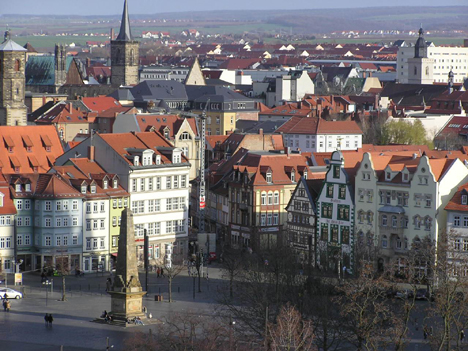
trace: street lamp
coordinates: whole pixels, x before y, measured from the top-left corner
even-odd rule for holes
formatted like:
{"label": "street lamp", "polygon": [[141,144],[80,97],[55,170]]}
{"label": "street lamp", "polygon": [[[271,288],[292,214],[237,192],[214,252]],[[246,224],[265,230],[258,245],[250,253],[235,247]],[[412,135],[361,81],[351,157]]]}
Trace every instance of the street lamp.
{"label": "street lamp", "polygon": [[45,280],[47,281],[41,283],[45,286],[46,296],[46,307],[48,304],[48,288],[49,284],[51,287],[53,283],[53,281]]}
{"label": "street lamp", "polygon": [[234,320],[233,322],[232,316],[230,316],[229,327],[229,351],[232,351],[232,334],[233,328],[236,322]]}

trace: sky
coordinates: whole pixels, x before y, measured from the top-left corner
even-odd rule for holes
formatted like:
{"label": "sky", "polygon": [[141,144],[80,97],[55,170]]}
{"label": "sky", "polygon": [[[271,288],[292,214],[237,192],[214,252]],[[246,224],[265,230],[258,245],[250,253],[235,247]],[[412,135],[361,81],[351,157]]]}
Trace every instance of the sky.
{"label": "sky", "polygon": [[[390,1],[360,0],[351,1],[347,0],[323,1],[285,0],[238,0],[234,1],[222,0],[215,1],[211,0],[179,0],[175,1],[159,0],[129,0],[129,14],[149,14],[169,12],[218,10],[233,10],[292,9],[335,8],[390,6],[468,6],[467,0],[446,0],[442,2],[438,0],[394,0]],[[69,14],[84,15],[115,15],[120,14],[122,10],[123,0],[22,0],[16,1],[0,0],[0,14],[46,14],[65,15]]]}

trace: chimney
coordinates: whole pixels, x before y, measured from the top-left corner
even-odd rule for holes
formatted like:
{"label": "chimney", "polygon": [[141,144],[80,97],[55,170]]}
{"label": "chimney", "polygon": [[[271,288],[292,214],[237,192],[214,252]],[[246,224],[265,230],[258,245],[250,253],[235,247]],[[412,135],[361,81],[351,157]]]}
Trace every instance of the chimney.
{"label": "chimney", "polygon": [[86,66],[87,68],[91,67],[91,59],[90,58],[86,58]]}
{"label": "chimney", "polygon": [[114,30],[115,29],[111,28],[110,33],[110,39],[111,41],[114,40],[115,36]]}
{"label": "chimney", "polygon": [[366,71],[363,71],[362,74],[362,78],[366,78]]}
{"label": "chimney", "polygon": [[263,130],[261,127],[258,131],[259,136],[260,135],[263,135]]}
{"label": "chimney", "polygon": [[288,158],[291,152],[291,148],[289,147],[285,147],[284,150],[285,154],[289,155],[288,156]]}
{"label": "chimney", "polygon": [[73,106],[72,102],[69,102],[68,105],[68,109],[71,114],[73,110]]}
{"label": "chimney", "polygon": [[88,147],[88,157],[91,162],[94,162],[95,154],[95,147],[91,145],[91,146]]}

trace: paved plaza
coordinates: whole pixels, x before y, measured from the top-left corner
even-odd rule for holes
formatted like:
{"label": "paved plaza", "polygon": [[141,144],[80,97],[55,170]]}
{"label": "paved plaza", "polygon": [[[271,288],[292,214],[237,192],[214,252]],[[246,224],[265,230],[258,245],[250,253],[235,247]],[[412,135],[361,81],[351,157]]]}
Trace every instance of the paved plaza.
{"label": "paved plaza", "polygon": [[[110,273],[88,274],[81,278],[70,276],[66,278],[67,301],[61,302],[61,277],[54,277],[54,293],[48,293],[46,302],[46,291],[38,274],[24,274],[24,287],[8,286],[17,290],[24,290],[25,298],[21,300],[11,300],[11,312],[0,311],[0,351],[7,351],[59,350],[63,344],[63,351],[94,350],[105,350],[107,336],[113,346],[112,350],[124,350],[123,340],[132,332],[158,328],[157,325],[125,328],[91,322],[105,310],[110,311],[111,298],[105,291],[105,282]],[[202,278],[201,283],[202,293],[198,293],[198,277],[197,282],[195,299],[193,299],[193,281],[186,270],[175,278],[173,284],[173,303],[168,303],[167,278],[157,278],[155,273],[149,273],[149,294],[143,299],[143,303],[155,318],[162,320],[171,313],[193,311],[199,314],[212,314],[216,305],[216,290],[222,283],[220,269],[214,266],[209,268],[209,280]],[[52,313],[54,320],[52,328],[45,327],[44,314]],[[154,296],[160,292],[164,298],[164,302],[156,302]],[[145,289],[145,274],[141,273],[139,279]]]}

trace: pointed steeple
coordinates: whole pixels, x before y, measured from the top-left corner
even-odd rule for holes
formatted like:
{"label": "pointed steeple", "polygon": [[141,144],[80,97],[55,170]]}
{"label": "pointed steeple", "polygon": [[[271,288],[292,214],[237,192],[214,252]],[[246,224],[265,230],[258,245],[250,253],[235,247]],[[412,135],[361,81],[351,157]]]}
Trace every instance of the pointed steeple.
{"label": "pointed steeple", "polygon": [[121,23],[120,31],[118,36],[115,40],[124,41],[133,41],[131,33],[130,23],[128,11],[128,4],[127,0],[125,0]]}

